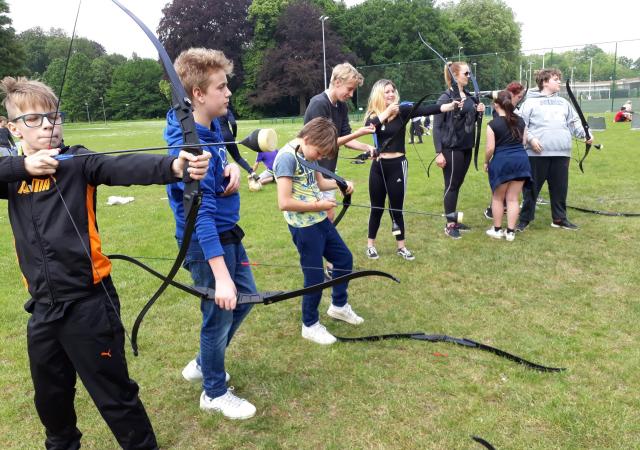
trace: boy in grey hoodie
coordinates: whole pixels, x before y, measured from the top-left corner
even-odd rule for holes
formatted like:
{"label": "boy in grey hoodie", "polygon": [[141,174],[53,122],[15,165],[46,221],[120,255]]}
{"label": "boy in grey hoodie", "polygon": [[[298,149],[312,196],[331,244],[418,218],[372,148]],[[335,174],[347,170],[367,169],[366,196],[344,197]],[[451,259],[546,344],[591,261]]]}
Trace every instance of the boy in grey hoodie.
{"label": "boy in grey hoodie", "polygon": [[532,171],[533,182],[523,190],[523,204],[517,231],[524,231],[530,222],[534,219],[536,200],[545,180],[548,184],[552,215],[551,227],[575,230],[579,228],[566,218],[566,200],[568,189],[568,179],[572,145],[572,135],[589,143],[593,137],[586,136],[576,112],[567,100],[559,96],[562,74],[558,69],[548,68],[536,72],[536,83],[540,92],[529,92],[521,109],[521,115],[528,129],[527,151]]}

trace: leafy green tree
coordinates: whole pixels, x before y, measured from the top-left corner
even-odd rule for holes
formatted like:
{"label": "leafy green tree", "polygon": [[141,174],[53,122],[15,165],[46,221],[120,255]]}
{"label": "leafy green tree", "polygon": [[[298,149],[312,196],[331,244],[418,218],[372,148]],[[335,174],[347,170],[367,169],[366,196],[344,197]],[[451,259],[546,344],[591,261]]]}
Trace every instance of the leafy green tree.
{"label": "leafy green tree", "polygon": [[90,61],[88,57],[81,53],[73,55],[69,61],[63,92],[61,103],[61,110],[66,112],[71,121],[84,121],[88,120],[87,113],[87,105],[91,99],[92,83],[91,71],[86,68],[90,66]]}
{"label": "leafy green tree", "polygon": [[230,80],[231,90],[242,84],[244,71],[241,58],[243,49],[249,46],[253,35],[251,22],[247,18],[250,0],[174,0],[163,9],[163,15],[158,28],[158,34],[170,57],[176,58],[181,51],[193,47],[201,47],[222,50],[227,58],[234,62],[234,76]]}
{"label": "leafy green tree", "polygon": [[[284,112],[303,115],[306,108],[306,99],[321,91],[324,83],[323,70],[323,53],[321,27],[320,21],[306,21],[310,17],[320,17],[323,10],[309,2],[300,0],[290,3],[282,13],[277,24],[275,34],[275,47],[266,51],[265,59],[269,63],[262,65],[258,78],[257,91],[252,99],[258,105],[273,105],[287,98],[297,101],[297,108]],[[329,26],[325,26],[325,45],[328,67],[344,61],[354,61],[355,56],[343,53],[341,49],[341,40]]]}
{"label": "leafy green tree", "polygon": [[[19,34],[18,39],[26,50],[27,56],[25,60],[26,65],[31,73],[31,76],[36,77],[45,72],[49,64],[56,58],[66,59],[69,51],[70,38],[63,29],[55,28],[51,28],[46,32],[40,27],[33,27]],[[73,42],[72,54],[83,54],[91,60],[105,55],[106,53],[102,45],[94,41],[81,37],[76,37]]]}
{"label": "leafy green tree", "polygon": [[0,0],[0,78],[10,74],[14,76],[26,74],[27,70],[25,64],[25,52],[23,47],[16,37],[15,30],[11,27],[12,21],[8,16],[9,10],[9,6],[5,0]]}
{"label": "leafy green tree", "polygon": [[112,82],[106,93],[105,104],[109,116],[117,120],[163,117],[170,105],[166,98],[160,90],[159,83],[163,76],[163,69],[157,61],[149,59],[135,59],[116,67],[113,73]]}
{"label": "leafy green tree", "polygon": [[[380,78],[391,78],[397,85],[403,99],[416,100],[426,94],[442,91],[444,85],[443,78],[443,65],[430,50],[421,43],[417,35],[418,31],[434,46],[441,51],[458,46],[459,40],[452,30],[446,16],[434,6],[433,1],[387,0],[369,0],[345,11],[343,15],[332,21],[340,35],[344,37],[346,45],[359,57],[361,65],[372,66],[361,68],[366,82],[358,92],[357,104],[361,106],[365,104],[371,85]],[[405,62],[423,60],[423,64],[402,64]]]}
{"label": "leafy green tree", "polygon": [[452,29],[455,33],[460,43],[459,47],[445,47],[444,52],[456,59],[461,46],[468,57],[462,58],[471,64],[475,61],[478,74],[478,79],[481,89],[500,89],[517,77],[520,63],[521,32],[512,10],[503,0],[462,0],[458,3],[448,5],[444,10],[449,17]]}

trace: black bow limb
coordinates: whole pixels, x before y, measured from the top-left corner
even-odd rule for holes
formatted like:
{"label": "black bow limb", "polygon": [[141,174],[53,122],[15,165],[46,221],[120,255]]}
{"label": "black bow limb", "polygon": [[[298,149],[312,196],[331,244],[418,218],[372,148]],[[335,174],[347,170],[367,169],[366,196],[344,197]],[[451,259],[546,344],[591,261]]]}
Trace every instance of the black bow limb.
{"label": "black bow limb", "polygon": [[[566,87],[567,93],[572,104],[579,117],[582,126],[585,134],[585,140],[589,140],[591,137],[590,128],[588,122],[585,117],[581,108],[571,89],[570,84],[570,79],[566,79]],[[591,148],[591,144],[586,142],[585,143],[585,148],[584,153],[578,164],[581,172],[584,173],[583,164],[589,153]]]}
{"label": "black bow limb", "polygon": [[[117,0],[111,0],[116,5],[136,23],[152,42],[157,51],[172,88],[172,107],[174,111],[182,132],[183,141],[186,146],[184,150],[196,155],[202,154],[202,149],[198,146],[200,142],[197,132],[194,117],[192,113],[192,104],[174,68],[171,60],[162,44],[149,28],[136,16]],[[146,303],[136,318],[132,329],[131,342],[134,355],[138,355],[137,335],[144,318],[148,311],[167,288],[178,272],[186,255],[194,230],[202,195],[199,182],[191,179],[188,170],[188,165],[185,165],[183,176],[184,187],[183,200],[185,215],[185,224],[182,244],[174,262],[167,276],[163,278],[163,282]]]}
{"label": "black bow limb", "polygon": [[429,335],[422,332],[414,333],[399,333],[358,337],[343,337],[335,336],[338,341],[345,342],[369,342],[393,339],[410,339],[431,342],[445,342],[489,352],[517,363],[534,370],[542,372],[560,372],[566,370],[565,368],[551,367],[538,364],[527,360],[521,357],[491,346],[466,338],[459,338],[446,335],[434,334]]}
{"label": "black bow limb", "polygon": [[333,224],[336,228],[351,204],[351,194],[347,193],[348,186],[347,181],[333,172],[325,168],[318,165],[317,162],[309,162],[298,154],[298,149],[296,149],[296,159],[301,166],[309,170],[315,171],[321,174],[326,178],[331,179],[335,181],[343,196],[342,209],[334,219]]}
{"label": "black bow limb", "polygon": [[[279,302],[322,290],[359,278],[370,276],[377,276],[387,278],[399,283],[401,282],[397,278],[390,274],[382,271],[372,270],[361,270],[352,272],[321,283],[290,291],[269,291],[252,294],[244,293],[238,293],[237,300],[237,304],[262,304],[267,305]],[[190,286],[177,281],[173,279],[169,279],[159,272],[151,267],[135,258],[126,255],[118,254],[112,254],[107,257],[113,260],[122,260],[138,266],[152,275],[174,287],[192,295],[208,300],[215,300],[215,289],[204,287]]]}

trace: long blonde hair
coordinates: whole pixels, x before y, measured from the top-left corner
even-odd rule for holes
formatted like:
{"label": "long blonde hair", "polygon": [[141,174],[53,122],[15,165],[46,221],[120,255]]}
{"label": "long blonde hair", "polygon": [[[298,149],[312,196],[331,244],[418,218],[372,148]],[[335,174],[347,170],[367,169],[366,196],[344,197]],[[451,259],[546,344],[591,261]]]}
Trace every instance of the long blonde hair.
{"label": "long blonde hair", "polygon": [[385,102],[384,94],[385,88],[389,85],[393,86],[396,98],[395,102],[398,103],[400,96],[395,83],[388,79],[381,79],[376,81],[372,87],[369,96],[365,118],[372,118],[378,116],[385,110],[387,106]]}

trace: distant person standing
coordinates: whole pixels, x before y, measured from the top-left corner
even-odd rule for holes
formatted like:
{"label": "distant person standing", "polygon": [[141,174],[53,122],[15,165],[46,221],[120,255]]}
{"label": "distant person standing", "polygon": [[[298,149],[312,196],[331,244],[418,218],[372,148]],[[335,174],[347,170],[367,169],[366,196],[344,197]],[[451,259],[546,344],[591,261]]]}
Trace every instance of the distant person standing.
{"label": "distant person standing", "polygon": [[520,220],[516,229],[522,233],[534,218],[537,197],[544,183],[548,183],[552,216],[552,227],[573,230],[577,230],[578,226],[567,220],[566,205],[572,144],[572,136],[592,143],[592,136],[586,136],[577,114],[567,100],[559,96],[562,74],[560,70],[553,68],[539,70],[536,74],[536,82],[539,92],[529,92],[521,108],[521,115],[527,127],[527,151],[532,172],[533,182],[531,187],[525,186],[523,193],[523,204],[520,214]]}
{"label": "distant person standing", "polygon": [[[351,64],[345,62],[334,67],[332,74],[329,88],[311,99],[304,115],[304,125],[315,118],[322,117],[330,119],[338,131],[337,147],[344,145],[349,148],[363,152],[369,152],[373,157],[376,147],[358,141],[357,138],[375,132],[375,127],[371,126],[359,128],[356,132],[352,132],[349,122],[347,101],[352,97],[355,89],[363,84],[364,78]],[[322,159],[317,164],[333,172],[336,172],[338,154],[331,157]],[[335,190],[323,191],[323,198],[335,201]],[[327,212],[329,218],[332,222],[335,215],[335,208],[331,208]]]}
{"label": "distant person standing", "polygon": [[7,127],[7,118],[3,116],[0,116],[0,156],[17,156],[16,144],[10,132]]}
{"label": "distant person standing", "polygon": [[423,142],[422,137],[423,133],[423,129],[421,123],[422,117],[419,116],[411,118],[410,137],[410,143],[414,145],[414,137],[418,137],[418,143],[422,144]]}
{"label": "distant person standing", "polygon": [[257,181],[257,176],[249,164],[241,155],[238,147],[235,142],[237,135],[237,123],[230,104],[227,109],[227,114],[216,118],[217,122],[220,127],[220,132],[224,142],[227,142],[226,147],[227,153],[248,173],[250,177]]}

